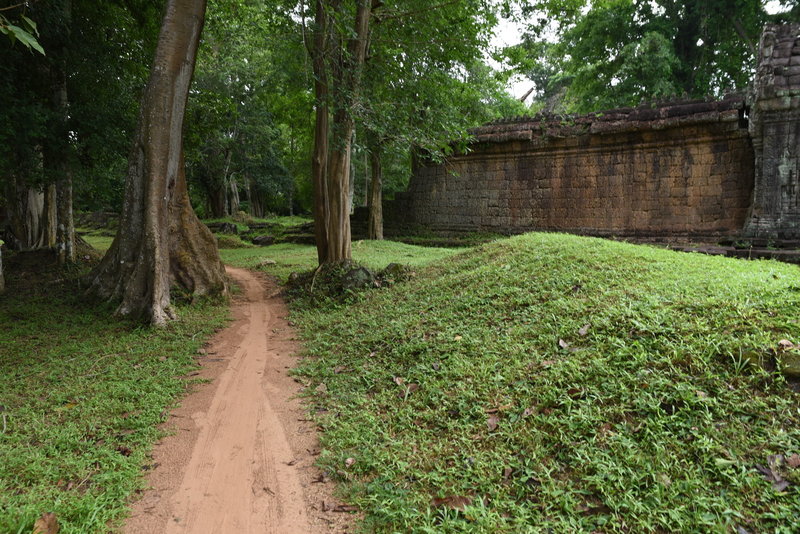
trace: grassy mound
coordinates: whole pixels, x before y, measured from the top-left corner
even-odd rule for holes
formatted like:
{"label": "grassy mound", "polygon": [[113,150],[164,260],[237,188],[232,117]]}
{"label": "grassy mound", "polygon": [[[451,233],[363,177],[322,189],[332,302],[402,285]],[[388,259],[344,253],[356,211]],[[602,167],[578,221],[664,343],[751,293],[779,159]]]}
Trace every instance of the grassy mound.
{"label": "grassy mound", "polygon": [[748,364],[748,355],[776,348],[781,340],[800,341],[800,269],[773,262],[749,262],[557,234],[531,234],[489,244],[435,263],[409,282],[371,294],[354,306],[295,312],[311,351],[302,368],[325,436],[321,460],[333,477],[343,480],[352,501],[367,511],[367,527],[379,532],[732,532],[793,532],[800,510],[800,436],[800,401],[781,375]]}

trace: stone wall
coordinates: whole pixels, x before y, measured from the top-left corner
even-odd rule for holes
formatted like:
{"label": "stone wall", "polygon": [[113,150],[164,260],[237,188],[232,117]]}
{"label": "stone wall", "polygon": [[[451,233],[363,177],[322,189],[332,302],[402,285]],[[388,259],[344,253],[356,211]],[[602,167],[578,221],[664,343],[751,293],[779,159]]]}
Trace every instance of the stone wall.
{"label": "stone wall", "polygon": [[748,237],[765,237],[779,239],[800,239],[800,146],[800,24],[768,25],[760,38],[759,61],[752,97],[750,128],[755,152],[755,183],[752,213],[745,230]]}
{"label": "stone wall", "polygon": [[717,102],[685,101],[607,111],[579,116],[541,116],[500,121],[474,130],[475,141],[467,154],[455,154],[443,164],[417,162],[408,190],[383,206],[387,236],[422,231],[443,235],[477,231],[516,233],[532,230],[560,231],[604,236],[712,238],[745,236],[800,240],[800,24],[768,26],[762,36],[756,80],[750,97],[732,96]]}
{"label": "stone wall", "polygon": [[753,153],[744,119],[744,102],[740,96],[717,102],[689,101],[662,106],[621,109],[581,116],[562,117],[542,116],[493,124],[474,130],[476,140],[469,153],[453,156],[444,164],[417,164],[408,190],[386,205],[387,234],[405,233],[422,227],[439,234],[485,231],[511,233],[533,230],[552,230],[595,235],[642,236],[714,236],[740,229],[745,221],[753,183]]}

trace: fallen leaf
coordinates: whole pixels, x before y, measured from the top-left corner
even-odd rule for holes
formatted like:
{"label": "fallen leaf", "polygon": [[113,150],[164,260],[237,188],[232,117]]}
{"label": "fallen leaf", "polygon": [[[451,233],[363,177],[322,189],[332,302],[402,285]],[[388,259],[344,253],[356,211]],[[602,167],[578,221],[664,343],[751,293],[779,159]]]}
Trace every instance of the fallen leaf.
{"label": "fallen leaf", "polygon": [[788,466],[794,469],[800,467],[800,455],[796,454],[792,454],[792,455],[788,457],[786,461]]}
{"label": "fallen leaf", "polygon": [[512,468],[508,467],[507,466],[504,470],[503,475],[503,480],[509,480],[513,472]]}
{"label": "fallen leaf", "polygon": [[556,362],[553,360],[543,360],[541,363],[542,366],[547,367],[552,365]]}
{"label": "fallen leaf", "polygon": [[569,343],[568,343],[562,339],[559,339],[558,343],[561,348],[564,349],[568,349],[569,347]]}
{"label": "fallen leaf", "polygon": [[347,370],[347,367],[343,366],[336,366],[338,367],[334,368],[334,373],[336,374],[340,374]]}
{"label": "fallen leaf", "polygon": [[782,350],[789,350],[795,348],[795,346],[791,341],[784,339],[778,342],[779,349]]}
{"label": "fallen leaf", "polygon": [[587,323],[578,330],[578,334],[581,336],[586,336],[592,324],[588,323]]}
{"label": "fallen leaf", "polygon": [[357,461],[353,458],[352,457],[345,459],[345,463],[346,467],[350,467]]}
{"label": "fallen leaf", "polygon": [[116,451],[123,455],[124,456],[129,456],[132,454],[132,450],[124,445],[119,445],[121,446],[116,447]]}
{"label": "fallen leaf", "polygon": [[451,495],[443,498],[432,498],[432,506],[436,508],[445,507],[455,510],[463,510],[472,503],[472,497]]}
{"label": "fallen leaf", "polygon": [[494,407],[492,408],[487,408],[483,411],[488,414],[489,414],[498,412],[498,408]]}
{"label": "fallen leaf", "polygon": [[464,338],[460,335],[456,335],[454,338],[455,341],[459,341],[463,339]]}
{"label": "fallen leaf", "polygon": [[438,363],[433,363],[432,365],[432,369],[435,371],[439,371],[440,369],[440,364]]}
{"label": "fallen leaf", "polygon": [[41,517],[35,521],[32,534],[57,534],[59,531],[59,524],[55,513],[50,512],[48,513],[43,513]]}
{"label": "fallen leaf", "polygon": [[736,530],[736,534],[751,534],[750,532],[743,527],[741,526],[737,526]]}
{"label": "fallen leaf", "polygon": [[419,389],[419,385],[415,383],[410,383],[412,384],[409,384],[407,389],[409,394],[414,392],[418,390]]}
{"label": "fallen leaf", "polygon": [[708,394],[703,391],[699,390],[695,391],[695,392],[698,398],[704,399],[707,398]]}
{"label": "fallen leaf", "polygon": [[405,383],[404,379],[400,377],[396,376],[392,379],[396,385],[401,386]]}
{"label": "fallen leaf", "polygon": [[536,405],[532,405],[524,410],[521,417],[525,418],[536,413],[537,408]]}
{"label": "fallen leaf", "polygon": [[487,422],[487,427],[490,433],[496,430],[499,424],[500,419],[499,418],[496,414],[492,414],[488,417]]}

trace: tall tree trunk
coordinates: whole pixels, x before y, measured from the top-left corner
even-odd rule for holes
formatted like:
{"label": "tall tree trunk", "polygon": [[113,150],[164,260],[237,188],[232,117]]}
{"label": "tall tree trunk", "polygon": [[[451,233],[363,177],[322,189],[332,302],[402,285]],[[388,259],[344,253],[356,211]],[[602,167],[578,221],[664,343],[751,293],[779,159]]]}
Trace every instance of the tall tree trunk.
{"label": "tall tree trunk", "polygon": [[[338,30],[326,16],[323,0],[317,0],[317,20],[315,38],[314,63],[317,93],[317,127],[315,131],[314,174],[315,198],[315,227],[317,234],[318,257],[321,264],[351,260],[351,234],[349,214],[350,163],[354,125],[353,108],[357,99],[366,50],[371,0],[357,0],[354,26],[351,35],[337,39],[334,33]],[[328,132],[328,99],[334,97],[335,111],[329,134]],[[326,60],[325,45],[336,47],[330,66]],[[328,81],[334,85],[334,94],[329,93]],[[324,152],[328,152],[327,163],[322,166]],[[337,41],[347,41],[346,51]]]}
{"label": "tall tree trunk", "polygon": [[9,184],[7,197],[8,225],[13,238],[8,247],[18,250],[34,250],[44,247],[44,228],[46,220],[45,213],[45,194],[40,190],[30,187],[22,180],[12,177]]}
{"label": "tall tree trunk", "polygon": [[255,181],[248,177],[245,178],[248,184],[249,210],[251,216],[259,218],[264,217],[264,203],[262,197],[258,191]]}
{"label": "tall tree trunk", "polygon": [[329,32],[333,31],[332,24],[326,11],[324,0],[315,0],[315,16],[314,39],[312,50],[312,65],[315,79],[314,88],[316,101],[314,139],[314,144],[312,160],[313,202],[313,212],[316,246],[318,254],[318,261],[321,265],[327,260],[328,252],[328,209],[327,174],[329,122],[329,83],[328,69],[326,62],[326,49],[329,45]]}
{"label": "tall tree trunk", "polygon": [[50,249],[56,248],[58,213],[57,212],[57,192],[55,184],[50,184],[45,187],[44,192],[43,225],[43,246]]}
{"label": "tall tree trunk", "polygon": [[144,318],[157,326],[175,317],[170,300],[170,285],[174,282],[193,296],[224,293],[226,289],[224,271],[213,236],[196,218],[189,203],[185,180],[182,147],[182,130],[185,107],[206,7],[206,0],[168,0],[159,36],[154,63],[142,100],[137,130],[129,162],[124,203],[117,236],[101,263],[89,278],[90,292],[104,299],[119,300],[118,315]]}
{"label": "tall tree trunk", "polygon": [[[55,176],[57,228],[55,238],[55,245],[59,265],[75,262],[75,234],[73,214],[72,183],[72,171],[69,160],[69,144],[67,74],[66,52],[62,51],[58,60],[54,61],[50,68],[53,93],[52,98],[57,124],[54,130],[58,135],[52,143],[51,158],[45,158],[45,164],[49,165],[51,173]],[[62,23],[65,27],[61,42],[65,49],[68,45],[71,16],[71,0],[62,0],[61,7]]]}
{"label": "tall tree trunk", "polygon": [[215,182],[207,191],[207,201],[209,210],[213,218],[220,218],[225,217],[227,209],[225,205],[226,201],[225,186],[220,186]]}
{"label": "tall tree trunk", "polygon": [[238,185],[235,179],[231,176],[229,177],[230,185],[230,197],[231,215],[236,215],[240,210],[240,198],[238,189]]}
{"label": "tall tree trunk", "polygon": [[368,206],[368,239],[379,240],[383,240],[382,184],[381,148],[379,142],[370,150],[371,170],[371,177],[370,192]]}

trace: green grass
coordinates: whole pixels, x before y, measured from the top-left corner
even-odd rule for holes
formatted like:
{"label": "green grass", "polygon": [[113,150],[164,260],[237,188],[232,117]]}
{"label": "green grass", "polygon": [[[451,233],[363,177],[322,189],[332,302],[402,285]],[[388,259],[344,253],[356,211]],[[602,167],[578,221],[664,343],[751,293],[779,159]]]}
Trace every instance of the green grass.
{"label": "green grass", "polygon": [[[223,262],[234,266],[263,271],[285,281],[291,272],[310,271],[318,266],[317,255],[315,246],[283,243],[264,247],[241,249],[221,249],[220,252]],[[352,243],[353,259],[375,270],[382,269],[392,262],[417,267],[454,255],[459,251],[452,249],[425,247],[411,245],[390,241],[373,241],[365,240]],[[266,259],[275,263],[263,263]]]}
{"label": "green grass", "polygon": [[85,241],[91,246],[103,254],[110,247],[112,243],[114,238],[112,237],[90,233],[82,236]]}
{"label": "green grass", "polygon": [[[768,466],[768,455],[800,453],[800,402],[781,377],[744,364],[743,354],[775,348],[781,339],[800,341],[800,270],[795,266],[771,262],[751,262],[557,234],[531,234],[489,244],[437,261],[408,282],[370,293],[355,304],[293,311],[308,343],[308,355],[301,368],[323,436],[322,466],[341,482],[348,498],[366,512],[364,530],[380,532],[698,532],[795,532],[800,514],[800,469],[775,468],[791,485],[778,493],[754,466]],[[451,496],[464,497],[465,509],[439,504]]]}
{"label": "green grass", "polygon": [[215,329],[223,325],[227,308],[206,303],[178,309],[181,320],[159,331],[111,318],[112,309],[81,301],[76,295],[80,293],[75,281],[60,283],[46,281],[32,291],[13,284],[15,273],[9,270],[10,288],[0,301],[0,418],[0,532],[31,532],[35,520],[45,512],[56,512],[63,534],[106,532],[126,515],[126,499],[142,484],[143,467],[152,463],[147,454],[160,435],[157,425],[164,420],[169,407],[187,389],[198,349]]}

